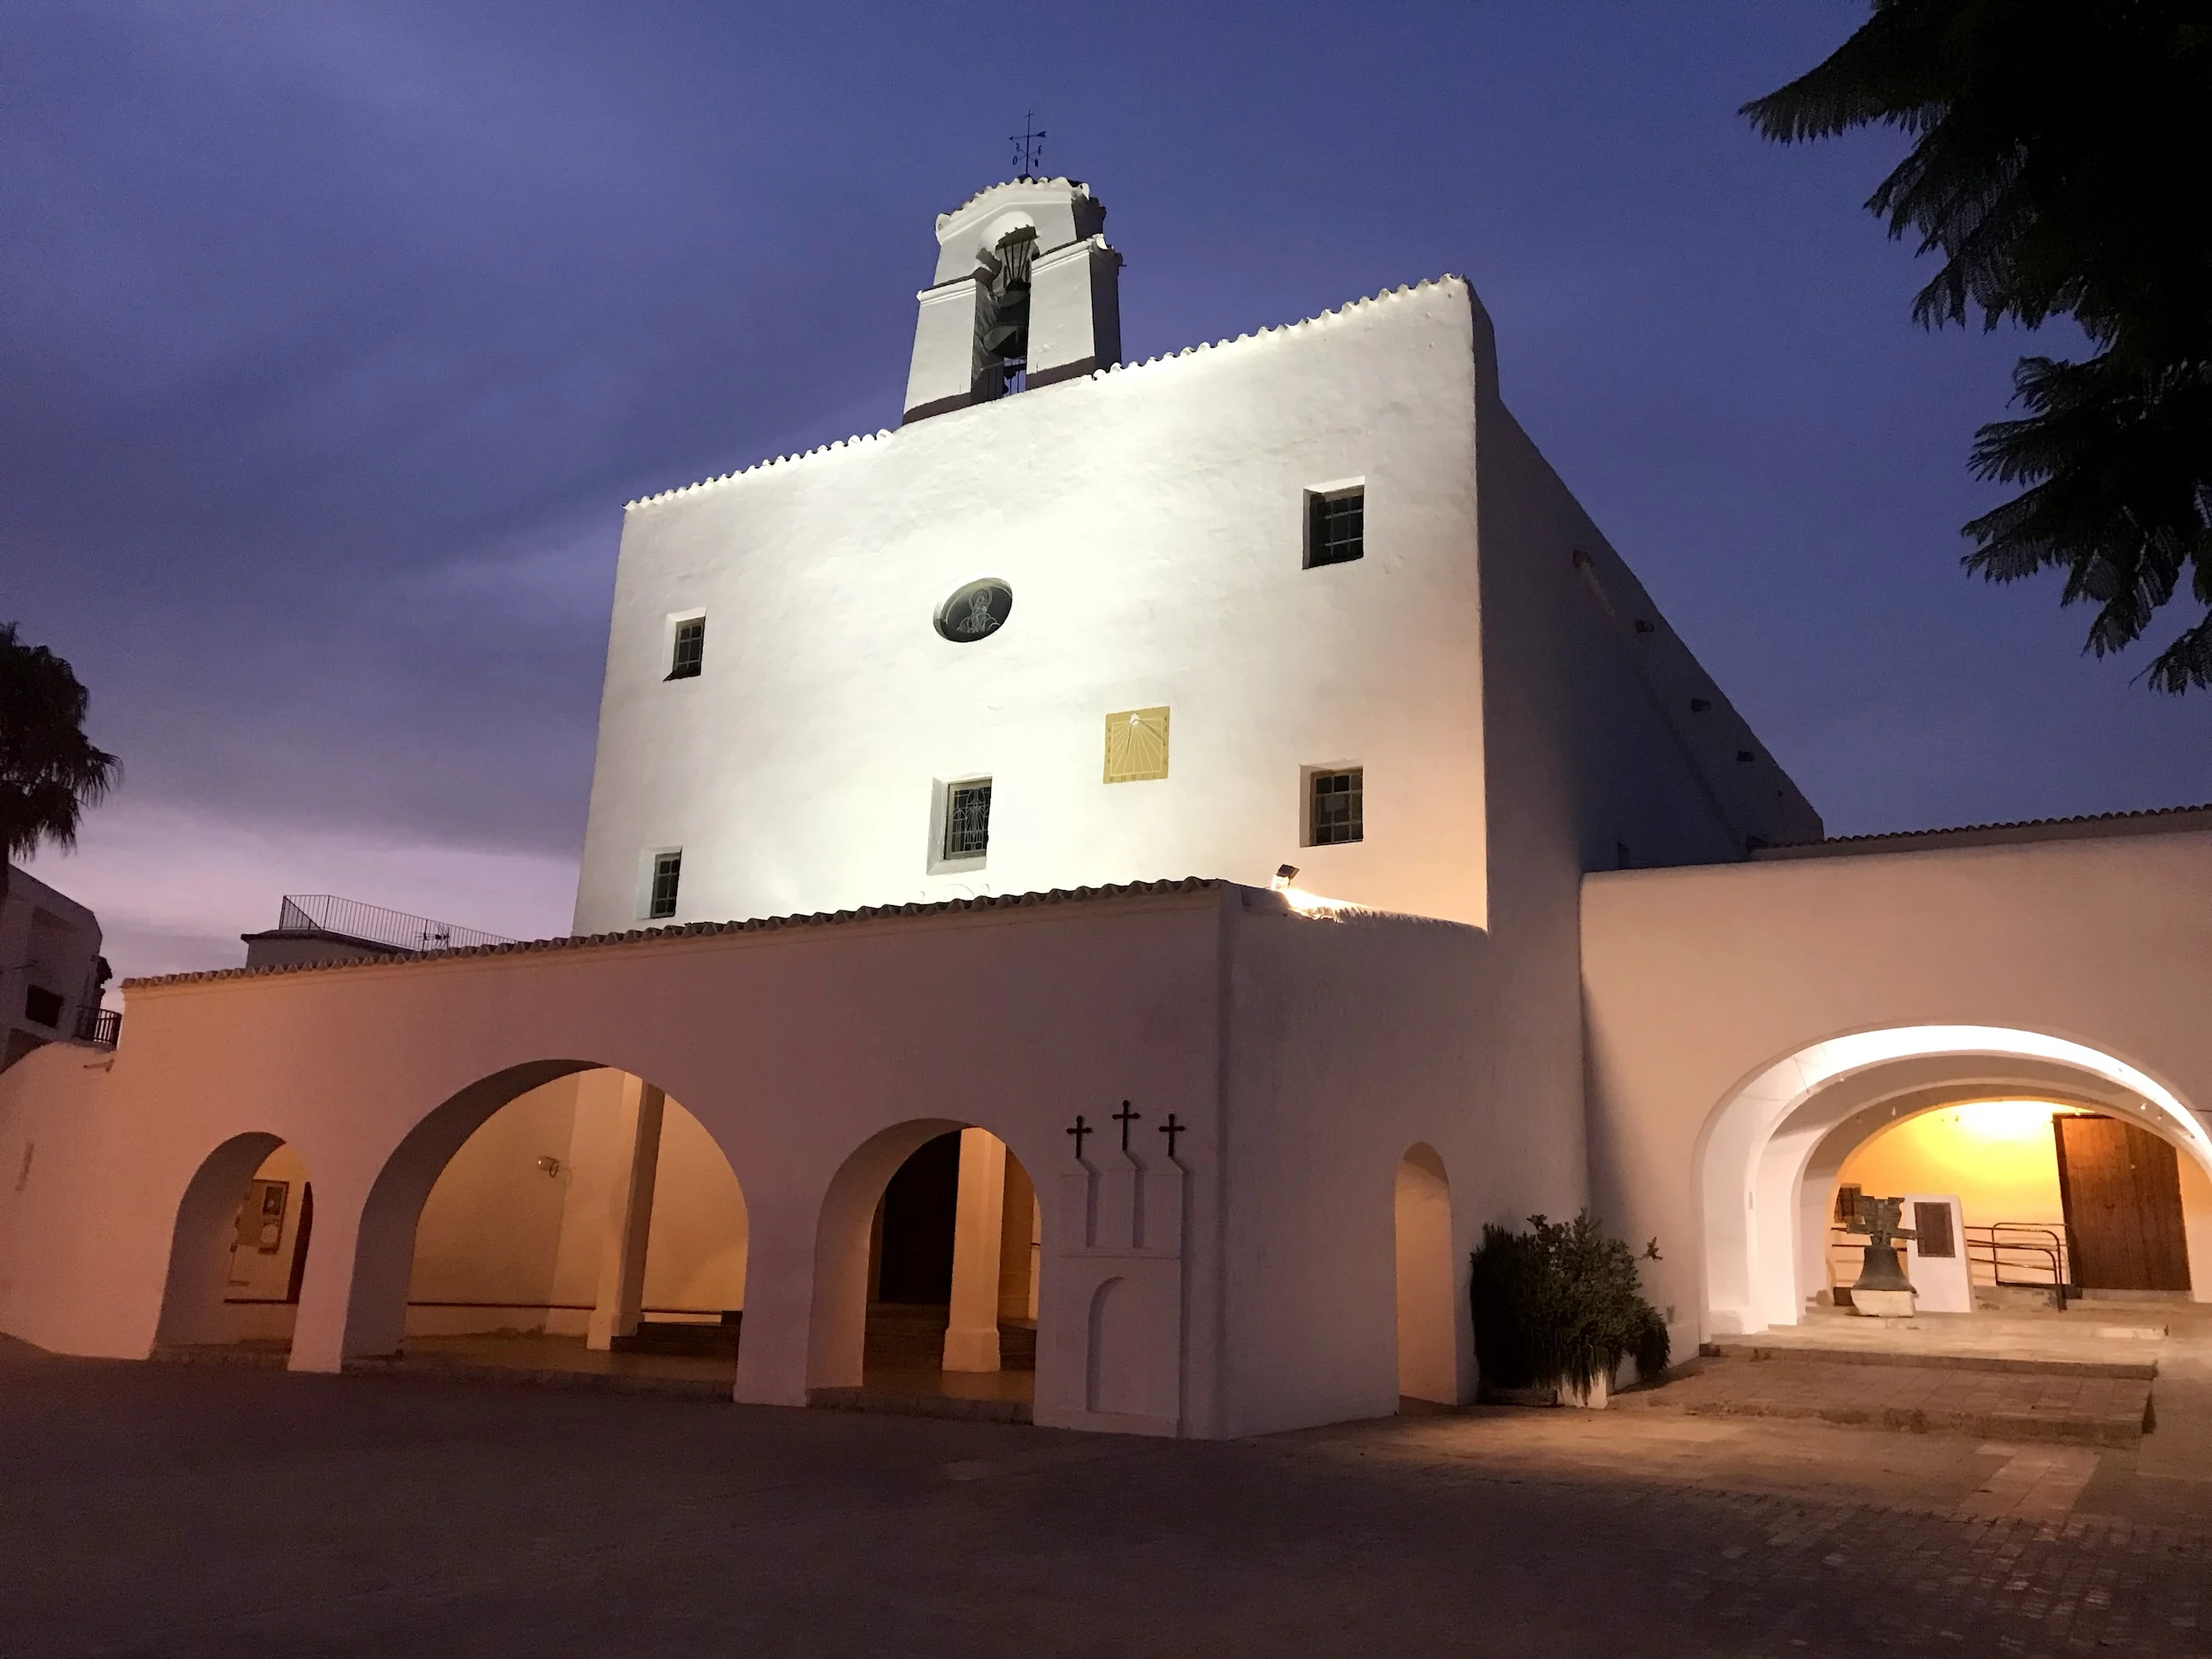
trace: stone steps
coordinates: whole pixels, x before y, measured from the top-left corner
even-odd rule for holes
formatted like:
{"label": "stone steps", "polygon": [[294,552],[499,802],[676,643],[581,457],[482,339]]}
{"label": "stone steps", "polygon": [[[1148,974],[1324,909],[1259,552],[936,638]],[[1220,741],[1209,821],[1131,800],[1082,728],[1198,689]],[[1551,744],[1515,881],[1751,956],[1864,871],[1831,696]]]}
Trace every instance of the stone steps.
{"label": "stone steps", "polygon": [[1993,1441],[2062,1443],[2122,1448],[2134,1446],[2155,1425],[2148,1377],[2089,1373],[2078,1369],[2001,1369],[1986,1365],[1931,1363],[1945,1356],[1891,1356],[1849,1350],[1838,1355],[1784,1348],[1765,1360],[1744,1354],[1705,1357],[1655,1387],[1622,1396],[1615,1403],[1621,1409],[1679,1412],[1690,1416],[1792,1419],[1910,1432],[1962,1434]]}
{"label": "stone steps", "polygon": [[641,1320],[634,1334],[615,1337],[611,1340],[610,1351],[710,1358],[734,1358],[738,1351],[741,1328],[739,1316],[726,1315],[722,1323]]}
{"label": "stone steps", "polygon": [[1032,1405],[1027,1401],[963,1397],[864,1387],[826,1387],[809,1390],[808,1404],[816,1409],[913,1417],[1025,1425],[1033,1423]]}
{"label": "stone steps", "polygon": [[1883,1349],[1795,1342],[1783,1343],[1763,1342],[1755,1337],[1722,1338],[1701,1345],[1700,1353],[1706,1357],[1761,1361],[1798,1361],[1840,1364],[1916,1367],[2017,1374],[2093,1377],[2151,1381],[2158,1373],[2155,1361],[2092,1361],[2049,1357],[1970,1354],[1922,1349]]}
{"label": "stone steps", "polygon": [[[911,1371],[933,1371],[941,1366],[949,1310],[943,1305],[877,1302],[869,1305],[864,1348],[865,1363],[872,1368]],[[1030,1322],[1001,1321],[999,1327],[1002,1370],[1034,1371],[1037,1332]]]}

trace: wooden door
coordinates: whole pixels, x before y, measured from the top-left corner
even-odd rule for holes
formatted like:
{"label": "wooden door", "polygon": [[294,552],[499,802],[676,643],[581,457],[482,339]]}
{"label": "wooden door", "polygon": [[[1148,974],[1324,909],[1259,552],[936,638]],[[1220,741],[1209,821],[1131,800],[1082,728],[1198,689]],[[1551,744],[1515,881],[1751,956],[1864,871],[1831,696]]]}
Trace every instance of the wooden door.
{"label": "wooden door", "polygon": [[2053,1117],[2060,1185],[2074,1283],[2078,1288],[2187,1291],[2191,1288],[2177,1150],[2162,1139],[2118,1118],[2082,1114],[2057,1114]]}

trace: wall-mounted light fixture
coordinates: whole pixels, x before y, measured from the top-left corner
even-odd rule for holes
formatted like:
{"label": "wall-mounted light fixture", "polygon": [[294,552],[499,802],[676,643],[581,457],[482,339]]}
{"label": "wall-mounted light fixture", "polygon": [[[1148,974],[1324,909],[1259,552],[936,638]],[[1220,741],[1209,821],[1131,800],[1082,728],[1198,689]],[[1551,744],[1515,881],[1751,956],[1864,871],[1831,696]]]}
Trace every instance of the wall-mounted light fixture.
{"label": "wall-mounted light fixture", "polygon": [[542,1155],[536,1159],[536,1167],[549,1178],[558,1179],[564,1168],[563,1161],[558,1157],[551,1155]]}
{"label": "wall-mounted light fixture", "polygon": [[1299,867],[1287,864],[1282,864],[1270,883],[1270,891],[1283,892],[1289,889],[1300,872]]}

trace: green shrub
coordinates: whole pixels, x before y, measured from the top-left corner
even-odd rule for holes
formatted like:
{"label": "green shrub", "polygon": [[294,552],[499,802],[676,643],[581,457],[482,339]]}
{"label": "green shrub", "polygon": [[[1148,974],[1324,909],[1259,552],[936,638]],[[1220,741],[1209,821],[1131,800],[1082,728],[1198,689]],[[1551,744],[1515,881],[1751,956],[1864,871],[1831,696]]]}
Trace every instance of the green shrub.
{"label": "green shrub", "polygon": [[[1601,1376],[1609,1382],[1624,1356],[1634,1356],[1641,1378],[1655,1378],[1667,1365],[1670,1345],[1665,1320],[1641,1294],[1637,1256],[1623,1240],[1608,1237],[1586,1209],[1571,1223],[1554,1223],[1532,1215],[1527,1233],[1486,1224],[1480,1246],[1473,1254],[1471,1292],[1477,1358],[1485,1386],[1522,1388],[1558,1386],[1586,1392]],[[1655,1239],[1642,1252],[1647,1259],[1659,1260]]]}

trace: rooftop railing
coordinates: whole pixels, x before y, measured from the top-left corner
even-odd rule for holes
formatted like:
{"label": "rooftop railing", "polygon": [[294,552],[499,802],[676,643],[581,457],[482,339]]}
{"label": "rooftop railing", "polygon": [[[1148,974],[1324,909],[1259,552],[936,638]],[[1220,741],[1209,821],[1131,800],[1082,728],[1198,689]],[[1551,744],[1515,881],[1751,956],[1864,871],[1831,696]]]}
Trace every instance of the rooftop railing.
{"label": "rooftop railing", "polygon": [[329,895],[284,895],[276,933],[335,935],[411,952],[423,952],[515,942],[503,936]]}

